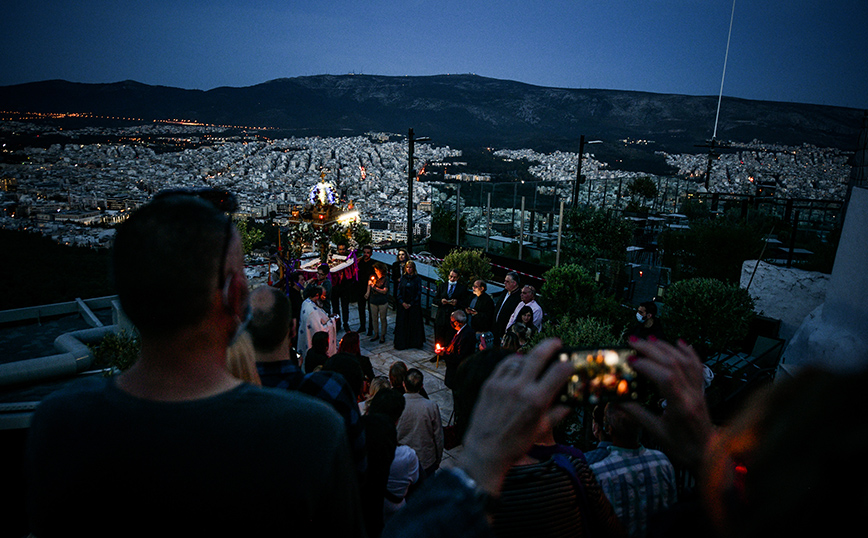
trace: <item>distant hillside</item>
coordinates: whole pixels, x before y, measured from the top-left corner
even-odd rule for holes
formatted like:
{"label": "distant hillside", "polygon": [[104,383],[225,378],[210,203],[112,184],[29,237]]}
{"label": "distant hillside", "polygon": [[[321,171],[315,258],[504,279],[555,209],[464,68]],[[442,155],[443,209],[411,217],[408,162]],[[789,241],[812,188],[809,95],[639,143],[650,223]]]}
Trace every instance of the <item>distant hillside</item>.
{"label": "distant hillside", "polygon": [[[417,77],[394,77],[365,75],[321,76],[280,79],[244,88],[223,87],[205,91],[146,85],[131,81],[108,84],[85,84],[55,81],[0,87],[0,109],[42,112],[80,112],[151,119],[182,118],[217,124],[279,127],[281,134],[335,136],[377,131],[405,134],[411,126],[419,136],[430,136],[436,144],[459,147],[484,146],[576,151],[579,136],[613,142],[625,138],[654,140],[653,150],[701,152],[694,146],[705,142],[712,134],[717,101],[716,96],[703,97],[606,90],[549,88],[471,75],[448,75]],[[806,143],[849,151],[855,148],[864,111],[839,107],[723,98],[717,139],[748,142],[756,138],[768,143],[799,145]]]}

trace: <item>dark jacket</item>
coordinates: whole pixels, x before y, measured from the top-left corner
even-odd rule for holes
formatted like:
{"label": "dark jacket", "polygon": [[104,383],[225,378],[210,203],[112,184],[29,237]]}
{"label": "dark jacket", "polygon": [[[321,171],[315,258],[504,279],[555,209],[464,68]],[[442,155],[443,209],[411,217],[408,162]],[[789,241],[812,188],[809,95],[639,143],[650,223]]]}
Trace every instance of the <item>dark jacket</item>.
{"label": "dark jacket", "polygon": [[505,332],[507,324],[516,307],[521,300],[520,294],[520,290],[516,289],[511,295],[505,292],[500,297],[495,306],[495,314],[494,331],[495,341],[498,342]]}
{"label": "dark jacket", "polygon": [[469,326],[465,325],[453,338],[450,344],[441,356],[446,364],[446,369],[444,383],[448,388],[452,388],[457,370],[461,362],[478,350],[478,346],[475,332]]}
{"label": "dark jacket", "polygon": [[[469,291],[463,284],[456,282],[454,291],[452,297],[448,297],[448,281],[437,285],[437,287],[433,302],[437,307],[435,325],[442,326],[449,326],[451,322],[450,317],[453,311],[458,310],[464,310],[469,303],[471,298]],[[446,304],[442,304],[441,299],[457,299],[457,305]]]}
{"label": "dark jacket", "polygon": [[[495,307],[493,299],[487,293],[483,292],[479,297],[476,297],[476,303],[474,308],[477,312],[471,316],[471,327],[474,332],[493,332]],[[468,306],[473,300],[474,296],[471,296]]]}

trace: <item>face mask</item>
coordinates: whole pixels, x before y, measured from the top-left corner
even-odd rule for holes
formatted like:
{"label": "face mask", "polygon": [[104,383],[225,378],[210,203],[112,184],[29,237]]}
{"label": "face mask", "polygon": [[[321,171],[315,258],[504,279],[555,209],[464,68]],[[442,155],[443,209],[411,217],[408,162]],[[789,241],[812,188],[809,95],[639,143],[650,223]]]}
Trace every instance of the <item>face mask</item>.
{"label": "face mask", "polygon": [[637,312],[636,315],[637,320],[641,323],[646,321],[642,315],[643,314],[641,314]]}

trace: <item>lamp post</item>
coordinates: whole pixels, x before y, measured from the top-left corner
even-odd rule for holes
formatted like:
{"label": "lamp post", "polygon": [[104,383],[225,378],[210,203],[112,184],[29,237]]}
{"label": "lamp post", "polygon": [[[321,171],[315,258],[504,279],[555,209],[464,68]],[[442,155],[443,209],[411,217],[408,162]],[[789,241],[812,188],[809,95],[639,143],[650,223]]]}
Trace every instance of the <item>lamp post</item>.
{"label": "lamp post", "polygon": [[407,250],[410,255],[413,251],[413,184],[416,178],[414,166],[414,150],[416,141],[427,141],[431,138],[425,137],[415,138],[413,128],[410,128],[408,135],[408,195],[407,218]]}
{"label": "lamp post", "polygon": [[572,199],[572,206],[575,210],[578,202],[578,194],[579,186],[582,182],[582,175],[581,175],[583,156],[583,150],[585,142],[585,136],[581,134],[580,138],[578,159],[576,180],[574,185]]}

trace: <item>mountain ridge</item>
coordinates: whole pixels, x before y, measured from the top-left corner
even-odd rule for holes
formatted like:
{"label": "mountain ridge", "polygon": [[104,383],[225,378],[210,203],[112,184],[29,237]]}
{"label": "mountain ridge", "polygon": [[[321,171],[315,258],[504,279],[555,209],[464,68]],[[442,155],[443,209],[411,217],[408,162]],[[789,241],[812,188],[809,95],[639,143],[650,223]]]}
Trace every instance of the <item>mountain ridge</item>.
{"label": "mountain ridge", "polygon": [[[32,112],[76,112],[150,119],[189,119],[212,124],[272,127],[287,135],[353,135],[373,131],[404,133],[411,126],[419,136],[430,136],[435,144],[480,147],[484,146],[576,151],[579,135],[614,143],[624,139],[653,139],[656,151],[685,152],[710,140],[717,107],[717,96],[694,96],[622,90],[553,88],[468,74],[416,76],[348,75],[318,75],[276,79],[245,87],[221,87],[205,90],[153,86],[129,80],[104,84],[81,83],[53,80],[0,87],[0,109]],[[800,145],[804,143],[850,151],[855,150],[864,111],[841,107],[723,97],[716,139],[748,143],[755,139],[771,144]]]}

